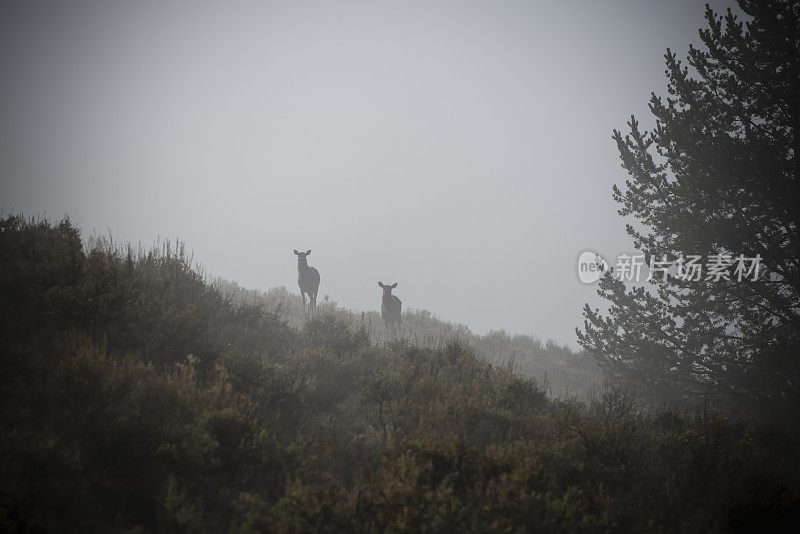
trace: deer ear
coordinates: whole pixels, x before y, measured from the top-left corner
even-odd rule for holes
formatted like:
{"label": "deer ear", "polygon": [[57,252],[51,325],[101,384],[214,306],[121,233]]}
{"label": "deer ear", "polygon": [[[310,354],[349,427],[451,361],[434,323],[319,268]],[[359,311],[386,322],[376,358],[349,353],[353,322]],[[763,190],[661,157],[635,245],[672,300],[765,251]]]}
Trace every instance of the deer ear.
{"label": "deer ear", "polygon": [[295,249],[293,250],[294,254],[299,256],[301,254]]}
{"label": "deer ear", "polygon": [[311,250],[309,250],[311,249],[307,250],[305,254],[308,255],[312,254],[311,253]]}
{"label": "deer ear", "polygon": [[378,282],[378,286],[382,288],[386,287],[384,285],[384,284],[379,281]]}
{"label": "deer ear", "polygon": [[397,287],[398,283],[394,283],[391,287],[393,289]]}

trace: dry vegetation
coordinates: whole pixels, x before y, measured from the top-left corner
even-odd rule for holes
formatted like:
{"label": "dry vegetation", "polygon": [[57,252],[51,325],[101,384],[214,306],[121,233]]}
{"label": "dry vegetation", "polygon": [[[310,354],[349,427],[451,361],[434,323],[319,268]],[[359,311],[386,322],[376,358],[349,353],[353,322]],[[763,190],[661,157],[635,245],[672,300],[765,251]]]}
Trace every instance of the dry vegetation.
{"label": "dry vegetation", "polygon": [[[725,531],[759,526],[763,531],[797,521],[800,498],[798,442],[780,429],[736,421],[708,409],[690,413],[644,410],[624,388],[607,386],[587,403],[547,397],[538,380],[475,356],[467,343],[378,342],[368,324],[324,310],[308,324],[292,324],[261,304],[227,296],[192,269],[181,247],[134,254],[99,241],[85,249],[78,231],[66,221],[57,225],[11,217],[0,220],[0,302],[2,347],[0,395],[0,529],[10,531],[288,531],[452,532],[475,531]],[[469,341],[514,347],[521,341],[497,334],[501,341],[473,336]]]}
{"label": "dry vegetation", "polygon": [[[544,343],[538,339],[525,335],[511,335],[502,330],[492,331],[484,335],[475,334],[465,325],[444,321],[425,309],[412,309],[403,314],[402,338],[417,347],[440,348],[450,342],[455,341],[470,347],[476,356],[499,366],[509,367],[523,377],[536,379],[553,396],[562,398],[575,396],[583,400],[594,390],[602,385],[603,379],[602,371],[591,356],[584,352],[576,352],[551,340]],[[289,292],[285,287],[278,287],[266,292],[246,289],[231,281],[217,279],[211,284],[228,298],[240,305],[255,306],[268,313],[273,313],[295,328],[301,328],[305,322],[302,303],[298,294]],[[366,312],[349,310],[339,306],[326,295],[318,305],[318,315],[333,316],[352,329],[364,329],[373,343],[382,344],[389,340],[379,311]]]}

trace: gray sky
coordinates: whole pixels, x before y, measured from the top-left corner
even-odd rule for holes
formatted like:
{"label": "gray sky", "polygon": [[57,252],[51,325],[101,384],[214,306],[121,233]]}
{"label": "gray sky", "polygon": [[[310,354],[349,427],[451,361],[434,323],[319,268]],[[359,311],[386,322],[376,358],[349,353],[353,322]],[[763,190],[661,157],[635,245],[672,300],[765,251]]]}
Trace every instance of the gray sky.
{"label": "gray sky", "polygon": [[684,55],[702,23],[704,1],[590,1],[360,2],[0,2],[0,209],[58,218],[68,214],[85,232],[112,233],[116,240],[151,243],[158,237],[183,239],[208,272],[262,290],[283,284],[297,292],[294,248],[314,250],[308,261],[322,272],[321,293],[352,309],[378,309],[381,295],[376,281],[394,282],[406,308],[422,308],[482,332],[496,327],[573,344],[584,301],[600,304],[593,287],[578,283],[575,259],[587,247],[612,255],[631,249],[610,194],[611,185],[625,180],[610,133],[635,113],[646,126],[649,91],[664,92],[663,54],[667,46]]}

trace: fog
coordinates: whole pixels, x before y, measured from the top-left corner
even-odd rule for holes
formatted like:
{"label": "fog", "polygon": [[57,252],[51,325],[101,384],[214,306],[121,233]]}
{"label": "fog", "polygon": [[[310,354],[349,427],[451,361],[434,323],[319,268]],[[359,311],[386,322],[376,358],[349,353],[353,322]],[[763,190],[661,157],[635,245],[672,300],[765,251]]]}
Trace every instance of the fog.
{"label": "fog", "polygon": [[625,1],[607,2],[207,2],[45,2],[3,3],[0,19],[0,210],[56,218],[67,215],[87,233],[110,233],[118,241],[184,240],[207,272],[261,290],[283,285],[297,292],[295,250],[313,250],[308,262],[321,272],[320,293],[351,309],[379,309],[381,294],[376,281],[394,283],[406,309],[422,308],[483,333],[496,327],[573,344],[584,301],[600,306],[593,287],[579,283],[574,266],[580,251],[593,248],[611,255],[632,249],[610,195],[611,185],[626,180],[610,135],[634,114],[647,121],[647,95],[664,87],[663,52],[671,46],[683,56],[702,22],[703,1]]}

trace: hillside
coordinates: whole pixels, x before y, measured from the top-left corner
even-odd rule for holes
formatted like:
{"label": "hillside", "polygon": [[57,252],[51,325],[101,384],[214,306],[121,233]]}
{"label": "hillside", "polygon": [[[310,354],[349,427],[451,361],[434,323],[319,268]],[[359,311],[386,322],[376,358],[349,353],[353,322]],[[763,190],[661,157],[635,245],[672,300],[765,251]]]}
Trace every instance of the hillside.
{"label": "hillside", "polygon": [[[567,346],[561,346],[549,340],[545,343],[538,339],[525,335],[510,335],[504,331],[492,331],[485,335],[474,334],[467,326],[442,320],[426,310],[406,310],[403,315],[403,328],[402,337],[418,347],[437,348],[455,340],[470,347],[476,355],[496,365],[509,366],[516,372],[525,377],[538,379],[550,394],[557,397],[577,396],[583,399],[602,384],[603,379],[602,372],[590,355],[572,350]],[[285,287],[278,287],[266,292],[245,289],[233,282],[218,278],[212,284],[237,304],[256,306],[269,313],[274,313],[293,327],[301,328],[305,321],[302,303],[299,294],[288,291]],[[386,331],[379,311],[356,311],[343,308],[328,297],[318,303],[318,314],[332,315],[351,328],[364,328],[373,342],[379,344],[387,341]]]}
{"label": "hillside", "polygon": [[[84,247],[78,230],[67,221],[55,224],[12,216],[0,219],[0,465],[0,531],[202,532],[495,532],[730,531],[773,530],[797,522],[800,505],[800,455],[797,439],[776,428],[726,418],[708,407],[695,413],[644,410],[626,390],[610,385],[584,401],[548,398],[539,381],[477,357],[467,342],[425,343],[421,334],[416,341],[380,342],[367,327],[338,313],[321,313],[309,323],[294,324],[262,305],[227,295],[192,268],[181,246],[141,252],[117,248],[102,239]],[[488,338],[473,337],[474,344],[502,345]],[[509,347],[525,346],[511,338]]]}

